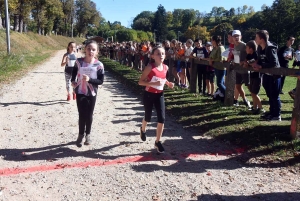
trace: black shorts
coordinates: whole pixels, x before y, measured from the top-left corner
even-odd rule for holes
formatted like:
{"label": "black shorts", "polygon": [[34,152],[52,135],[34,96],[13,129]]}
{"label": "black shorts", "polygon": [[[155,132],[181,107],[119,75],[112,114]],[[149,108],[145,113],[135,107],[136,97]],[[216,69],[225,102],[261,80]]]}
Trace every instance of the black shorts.
{"label": "black shorts", "polygon": [[184,69],[186,69],[187,68],[186,61],[181,61],[180,63],[180,67]]}
{"label": "black shorts", "polygon": [[300,66],[300,61],[294,61],[292,66],[295,67],[296,66]]}
{"label": "black shorts", "polygon": [[236,73],[236,84],[243,84],[244,82],[245,86],[249,86],[250,82],[250,73],[248,72],[249,73],[245,74]]}
{"label": "black shorts", "polygon": [[250,92],[257,95],[259,93],[261,85],[261,78],[250,78],[250,82],[249,89],[250,87]]}
{"label": "black shorts", "polygon": [[186,65],[187,68],[191,68],[191,62],[187,62]]}
{"label": "black shorts", "polygon": [[215,72],[213,71],[209,71],[207,72],[206,73],[206,80],[209,80],[211,82],[209,83],[214,83]]}

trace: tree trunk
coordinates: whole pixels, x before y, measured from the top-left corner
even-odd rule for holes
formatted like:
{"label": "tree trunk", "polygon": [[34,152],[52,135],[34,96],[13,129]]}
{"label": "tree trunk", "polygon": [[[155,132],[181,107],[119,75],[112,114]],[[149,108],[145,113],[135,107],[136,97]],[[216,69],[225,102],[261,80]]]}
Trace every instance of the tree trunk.
{"label": "tree trunk", "polygon": [[19,29],[19,15],[18,14],[14,14],[14,26],[13,30],[16,31],[20,30]]}
{"label": "tree trunk", "polygon": [[5,28],[3,26],[3,20],[0,12],[0,29],[1,29]]}
{"label": "tree trunk", "polygon": [[19,15],[19,30],[17,30],[21,33],[23,33],[23,23],[24,25],[23,16],[21,15]]}
{"label": "tree trunk", "polygon": [[23,23],[23,32],[27,32],[27,24],[25,23]]}

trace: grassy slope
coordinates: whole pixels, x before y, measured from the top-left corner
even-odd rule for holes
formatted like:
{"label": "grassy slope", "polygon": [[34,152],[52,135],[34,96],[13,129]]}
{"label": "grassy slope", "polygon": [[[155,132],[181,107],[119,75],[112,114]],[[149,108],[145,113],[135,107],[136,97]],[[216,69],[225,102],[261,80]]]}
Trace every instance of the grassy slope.
{"label": "grassy slope", "polygon": [[6,35],[5,30],[0,30],[0,86],[5,83],[9,83],[15,80],[16,77],[18,77],[34,67],[37,64],[42,62],[46,59],[50,57],[56,50],[60,50],[66,48],[68,42],[73,41],[80,43],[85,40],[82,38],[72,38],[60,36],[43,36],[33,33],[25,33],[21,34],[17,32],[11,31],[10,37],[11,39],[11,54],[7,56]]}
{"label": "grassy slope", "polygon": [[[174,117],[185,127],[199,131],[199,135],[193,137],[196,139],[203,135],[207,135],[212,136],[219,140],[224,141],[224,143],[240,147],[247,148],[249,153],[253,154],[255,158],[260,160],[278,164],[291,165],[297,163],[299,160],[298,154],[300,150],[300,140],[290,140],[289,130],[293,101],[288,94],[281,95],[282,105],[282,122],[273,122],[259,121],[259,116],[251,115],[248,114],[245,106],[235,107],[226,107],[205,97],[190,93],[186,90],[177,88],[174,90],[165,90],[165,96],[167,112]],[[103,58],[102,61],[106,68],[114,72],[118,79],[141,95],[143,88],[136,84],[141,73],[124,66],[120,65],[116,62],[111,61]],[[295,87],[297,79],[288,77],[287,76],[283,91],[287,92]],[[260,95],[263,101],[263,105],[268,109],[268,100],[262,86]],[[249,96],[249,92],[246,89],[246,92]],[[251,101],[251,96],[247,98]]]}

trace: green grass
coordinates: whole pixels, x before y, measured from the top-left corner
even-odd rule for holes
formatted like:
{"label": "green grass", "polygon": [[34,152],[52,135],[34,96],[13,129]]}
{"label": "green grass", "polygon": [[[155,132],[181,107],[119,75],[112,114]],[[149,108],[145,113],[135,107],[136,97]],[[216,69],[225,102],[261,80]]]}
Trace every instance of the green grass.
{"label": "green grass", "polygon": [[27,33],[20,33],[12,31],[10,36],[11,40],[11,54],[7,55],[6,36],[5,30],[0,30],[0,87],[4,84],[8,84],[14,81],[19,78],[38,64],[44,61],[48,58],[57,50],[66,49],[68,42],[73,41],[80,43],[84,41],[84,38],[72,38],[61,36],[42,36],[31,32]]}
{"label": "green grass", "polygon": [[[245,148],[256,157],[261,157],[272,162],[283,162],[289,165],[296,164],[295,159],[299,160],[299,157],[293,158],[300,152],[300,140],[291,140],[289,132],[293,105],[293,101],[289,96],[287,92],[296,86],[296,78],[286,77],[284,88],[285,95],[281,95],[282,105],[282,122],[268,122],[259,120],[259,116],[249,114],[245,106],[235,107],[227,107],[206,97],[191,93],[187,90],[181,89],[177,87],[173,90],[165,89],[165,98],[167,113],[172,116],[187,129],[196,129],[200,135],[193,137],[196,139],[200,136],[211,136],[218,140],[222,141],[233,146]],[[141,73],[119,64],[108,59],[102,58],[101,60],[107,69],[111,70],[116,75],[117,79],[141,95],[143,89],[137,83]],[[262,86],[260,96],[263,102],[264,108],[268,110],[268,103],[265,91]],[[248,89],[245,89],[247,94],[249,95]],[[251,101],[251,96],[247,98]]]}

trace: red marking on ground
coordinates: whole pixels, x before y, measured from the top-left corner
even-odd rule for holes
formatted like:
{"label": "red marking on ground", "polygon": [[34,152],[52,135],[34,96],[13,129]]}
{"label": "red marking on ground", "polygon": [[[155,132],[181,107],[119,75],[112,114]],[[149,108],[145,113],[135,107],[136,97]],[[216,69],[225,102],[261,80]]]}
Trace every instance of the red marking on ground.
{"label": "red marking on ground", "polygon": [[[130,163],[137,162],[142,162],[162,160],[177,160],[171,157],[167,157],[162,155],[164,157],[154,157],[151,155],[148,156],[144,156],[124,157],[119,159],[109,160],[91,160],[82,162],[68,163],[64,163],[49,165],[35,166],[31,167],[17,168],[6,168],[0,169],[0,176],[4,176],[15,175],[23,173],[28,173],[48,171],[63,169],[70,168],[81,168],[96,167],[114,165]],[[186,158],[196,158],[201,156],[210,155],[216,155],[225,156],[233,154],[239,154],[245,152],[246,149],[242,148],[237,149],[229,151],[230,150],[223,151],[219,153],[189,153],[181,154],[180,153],[179,158],[183,159]]]}

